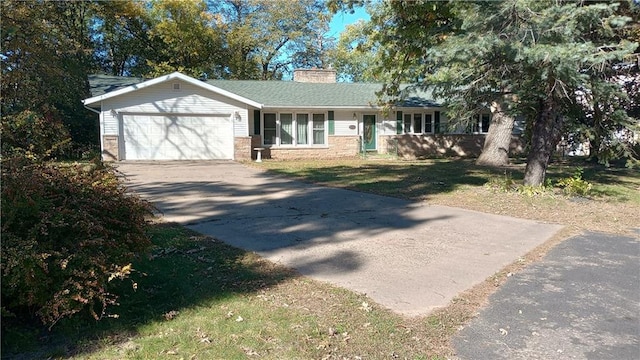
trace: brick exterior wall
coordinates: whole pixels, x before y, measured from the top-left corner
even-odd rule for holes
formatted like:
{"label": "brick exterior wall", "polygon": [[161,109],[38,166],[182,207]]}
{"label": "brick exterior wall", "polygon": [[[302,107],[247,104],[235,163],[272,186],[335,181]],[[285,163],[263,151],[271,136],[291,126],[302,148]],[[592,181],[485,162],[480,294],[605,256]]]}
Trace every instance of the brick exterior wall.
{"label": "brick exterior wall", "polygon": [[293,79],[295,82],[314,83],[336,83],[336,70],[328,69],[294,69]]}
{"label": "brick exterior wall", "polygon": [[252,150],[252,137],[249,136],[245,137],[234,137],[234,156],[235,160],[240,161],[251,160],[253,151]]}
{"label": "brick exterior wall", "polygon": [[293,147],[289,148],[276,147],[268,148],[263,152],[263,158],[268,159],[280,160],[295,159],[329,159],[355,157],[358,155],[358,136],[329,136],[329,147],[315,148],[297,148]]}
{"label": "brick exterior wall", "polygon": [[119,153],[119,140],[118,136],[114,135],[104,135],[103,138],[103,143],[102,160],[107,162],[116,161],[120,160]]}
{"label": "brick exterior wall", "polygon": [[[380,139],[380,153],[387,153],[395,155],[397,150],[398,157],[408,159],[435,157],[476,157],[480,155],[484,143],[485,135],[470,134],[426,135],[402,134],[403,135],[383,136]],[[512,136],[512,140],[510,149],[511,155],[523,153],[524,149],[524,144],[523,139],[519,136]]]}

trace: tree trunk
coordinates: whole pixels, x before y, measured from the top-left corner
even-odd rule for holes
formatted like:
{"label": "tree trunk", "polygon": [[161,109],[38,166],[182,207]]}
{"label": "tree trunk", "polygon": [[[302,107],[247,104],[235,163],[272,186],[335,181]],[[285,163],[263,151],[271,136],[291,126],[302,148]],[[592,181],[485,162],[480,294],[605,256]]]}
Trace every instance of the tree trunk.
{"label": "tree trunk", "polygon": [[494,101],[491,106],[492,116],[491,122],[485,140],[482,151],[476,162],[477,165],[483,165],[497,167],[505,166],[509,164],[509,150],[511,142],[511,138],[514,125],[514,118],[503,112],[504,104],[502,101]]}
{"label": "tree trunk", "polygon": [[539,113],[533,128],[531,143],[531,147],[528,155],[524,178],[524,185],[533,186],[539,186],[543,185],[546,176],[546,172],[551,156],[559,141],[563,124],[563,119],[556,111],[554,101],[550,96],[545,101],[541,101]]}

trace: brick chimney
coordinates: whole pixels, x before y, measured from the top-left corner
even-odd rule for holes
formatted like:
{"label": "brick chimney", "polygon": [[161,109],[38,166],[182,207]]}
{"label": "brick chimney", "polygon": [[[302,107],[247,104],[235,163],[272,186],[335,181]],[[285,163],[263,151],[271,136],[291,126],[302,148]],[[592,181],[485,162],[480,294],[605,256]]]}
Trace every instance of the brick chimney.
{"label": "brick chimney", "polygon": [[295,82],[314,83],[336,83],[336,70],[332,69],[321,69],[314,68],[310,69],[295,69],[293,75],[293,79]]}

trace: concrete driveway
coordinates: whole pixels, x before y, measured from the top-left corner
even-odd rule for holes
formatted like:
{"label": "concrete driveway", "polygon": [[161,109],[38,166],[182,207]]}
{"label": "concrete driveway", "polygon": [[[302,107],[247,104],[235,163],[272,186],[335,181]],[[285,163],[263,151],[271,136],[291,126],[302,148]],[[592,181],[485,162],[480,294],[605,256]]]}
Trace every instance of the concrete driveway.
{"label": "concrete driveway", "polygon": [[339,189],[327,188],[279,177],[230,161],[184,162],[119,163],[117,168],[127,176],[129,188],[153,202],[163,213],[165,220],[181,223],[194,230],[214,237],[232,245],[256,252],[266,258],[296,269],[302,274],[365,294],[380,304],[407,316],[425,315],[435,308],[447,305],[454,296],[480,282],[545,241],[559,230],[561,226],[409,201]]}

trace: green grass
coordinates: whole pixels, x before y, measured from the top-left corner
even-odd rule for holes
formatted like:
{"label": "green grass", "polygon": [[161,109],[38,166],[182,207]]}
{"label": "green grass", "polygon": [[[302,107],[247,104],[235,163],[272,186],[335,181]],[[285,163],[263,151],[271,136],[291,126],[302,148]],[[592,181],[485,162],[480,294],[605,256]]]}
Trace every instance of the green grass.
{"label": "green grass", "polygon": [[486,183],[492,174],[498,174],[498,172],[489,172],[482,167],[474,168],[471,160],[461,160],[454,162],[446,160],[410,161],[377,160],[371,161],[359,160],[262,162],[261,167],[277,173],[293,177],[305,181],[331,186],[348,188],[359,191],[412,199],[431,195],[436,193],[449,192],[469,186],[480,186]]}
{"label": "green grass", "polygon": [[[442,324],[443,320],[437,316],[420,321],[409,321],[377,306],[365,296],[298,276],[295,272],[261,259],[257,255],[234,248],[208,237],[201,236],[176,225],[154,225],[151,234],[155,246],[150,255],[134,263],[135,273],[120,287],[120,306],[111,308],[111,314],[119,316],[98,321],[81,318],[63,320],[50,332],[36,324],[19,322],[15,320],[3,321],[2,358],[103,359],[237,359],[257,357],[270,359],[355,358],[389,358],[392,354],[411,359],[443,359],[448,353],[443,343],[456,327]],[[138,286],[133,291],[132,282]]]}
{"label": "green grass", "polygon": [[[450,160],[446,159],[435,159],[415,161],[369,160],[354,159],[348,160],[314,161],[268,161],[261,163],[259,167],[304,181],[366,192],[415,200],[425,200],[434,195],[452,193],[459,190],[478,188],[493,181],[503,181],[507,178],[516,183],[521,183],[524,177],[525,162],[516,159],[512,165],[503,169],[496,169],[475,165],[473,159]],[[548,170],[547,178],[554,183],[563,178],[572,176],[577,168],[584,168],[584,179],[593,184],[592,197],[614,201],[640,203],[640,173],[637,169],[617,168],[608,168],[579,159],[566,159],[552,163]]]}

